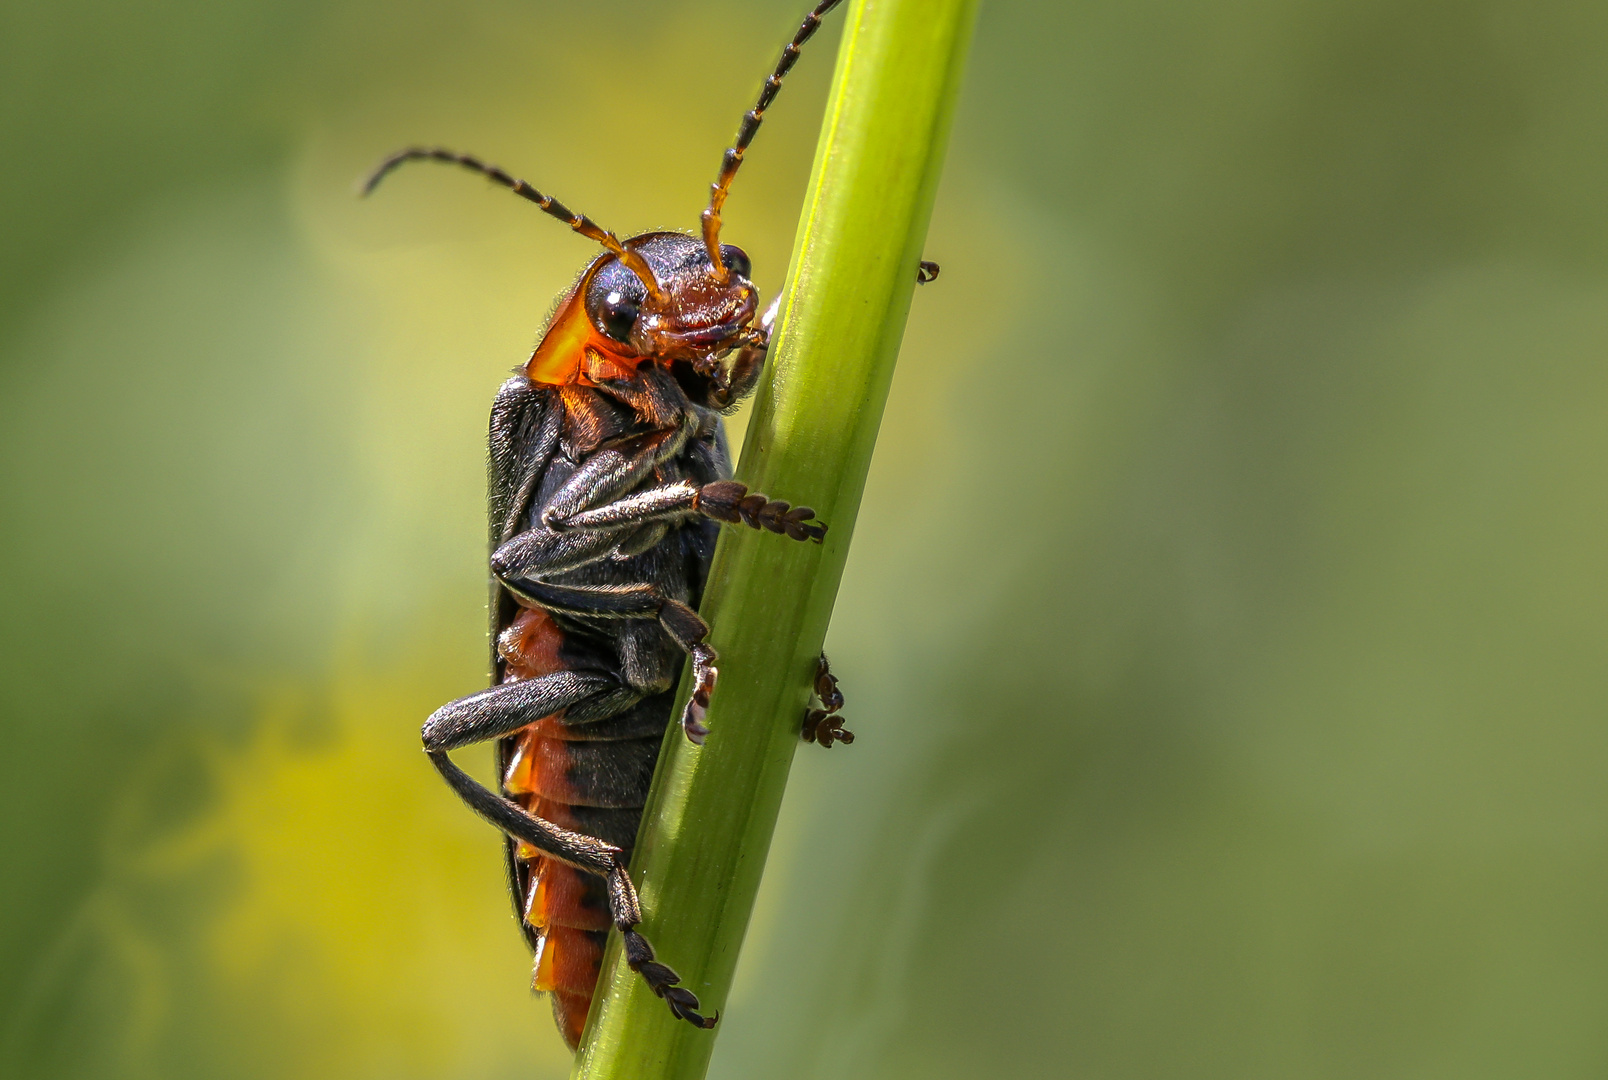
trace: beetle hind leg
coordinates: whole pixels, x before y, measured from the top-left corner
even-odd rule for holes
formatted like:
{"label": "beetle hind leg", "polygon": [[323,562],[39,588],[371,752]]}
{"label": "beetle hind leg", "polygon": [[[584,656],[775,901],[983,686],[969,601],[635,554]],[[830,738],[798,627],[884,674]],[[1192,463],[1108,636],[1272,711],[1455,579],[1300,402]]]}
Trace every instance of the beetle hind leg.
{"label": "beetle hind leg", "polygon": [[699,999],[690,989],[679,985],[680,977],[675,971],[656,959],[652,947],[645,937],[635,930],[641,919],[637,896],[623,862],[608,877],[610,904],[617,928],[623,933],[627,964],[644,979],[656,995],[665,1001],[673,1015],[700,1028],[713,1028],[719,1016],[701,1016]]}
{"label": "beetle hind leg", "polygon": [[525,841],[545,855],[603,877],[607,885],[610,918],[625,937],[627,963],[642,976],[656,995],[665,1000],[673,1015],[703,1029],[714,1026],[718,1018],[701,1016],[698,996],[682,985],[676,971],[656,960],[650,943],[634,929],[641,921],[640,904],[629,874],[624,850],[598,839],[565,829],[532,814],[518,804],[487,789],[462,771],[443,751],[430,751],[429,758],[446,781],[477,814],[516,840]]}
{"label": "beetle hind leg", "polygon": [[562,712],[573,722],[600,719],[620,713],[643,697],[639,692],[621,685],[617,679],[600,673],[562,670],[534,678],[498,685],[444,705],[429,717],[420,733],[426,750],[434,754],[505,736],[544,717]]}
{"label": "beetle hind leg", "polygon": [[624,930],[623,934],[628,965],[643,977],[655,994],[665,1000],[673,1016],[704,1029],[713,1028],[718,1021],[718,1015],[704,1016],[699,1012],[700,1002],[696,995],[686,987],[678,985],[680,978],[674,970],[654,959],[652,947],[642,935],[633,930]]}

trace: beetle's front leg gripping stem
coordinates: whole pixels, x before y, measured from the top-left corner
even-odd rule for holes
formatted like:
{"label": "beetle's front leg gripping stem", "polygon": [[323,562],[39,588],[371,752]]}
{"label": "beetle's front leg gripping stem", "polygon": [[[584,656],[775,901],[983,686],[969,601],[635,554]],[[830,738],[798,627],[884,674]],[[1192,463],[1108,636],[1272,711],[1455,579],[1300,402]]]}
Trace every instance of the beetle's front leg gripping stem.
{"label": "beetle's front leg gripping stem", "polygon": [[815,517],[813,509],[806,506],[792,507],[787,501],[773,500],[760,493],[750,493],[747,486],[735,481],[717,481],[703,486],[694,497],[694,509],[716,520],[744,524],[756,529],[763,529],[801,541],[810,540],[821,542],[829,527],[823,522],[809,520]]}

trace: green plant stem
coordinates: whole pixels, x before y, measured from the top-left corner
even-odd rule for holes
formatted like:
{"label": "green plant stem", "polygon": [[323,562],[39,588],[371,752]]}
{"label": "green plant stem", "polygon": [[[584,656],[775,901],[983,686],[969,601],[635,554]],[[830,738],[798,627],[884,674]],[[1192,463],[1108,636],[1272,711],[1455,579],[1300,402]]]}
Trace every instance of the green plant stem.
{"label": "green plant stem", "polygon": [[[702,608],[721,658],[705,747],[693,747],[674,729],[667,738],[631,866],[644,908],[643,932],[709,1010],[723,1010],[773,832],[810,685],[840,580],[914,288],[977,0],[859,0],[850,9],[766,377],[751,422],[737,478],[770,496],[812,505],[831,528],[822,546],[729,526],[720,540]],[[675,1020],[623,961],[617,932],[605,957],[600,989],[572,1076],[576,1080],[695,1080],[704,1076],[717,1034]]]}

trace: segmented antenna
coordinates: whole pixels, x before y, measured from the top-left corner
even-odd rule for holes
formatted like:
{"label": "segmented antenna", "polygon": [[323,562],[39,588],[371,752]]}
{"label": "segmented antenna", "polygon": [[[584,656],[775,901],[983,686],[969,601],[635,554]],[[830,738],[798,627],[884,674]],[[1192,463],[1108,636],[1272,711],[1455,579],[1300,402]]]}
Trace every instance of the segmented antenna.
{"label": "segmented antenna", "polygon": [[578,233],[598,243],[614,255],[639,278],[656,301],[663,301],[665,296],[650,266],[638,253],[626,249],[615,234],[602,228],[585,215],[574,213],[555,199],[540,192],[524,180],[516,178],[497,166],[488,164],[473,156],[441,148],[410,147],[392,154],[381,162],[361,186],[361,195],[368,196],[389,173],[408,161],[431,160],[462,166],[508,188],[514,193],[536,204],[542,211],[562,221]]}
{"label": "segmented antenna", "polygon": [[711,186],[710,204],[701,217],[704,241],[718,281],[725,282],[728,273],[720,252],[719,241],[722,207],[747,149],[762,123],[765,111],[772,103],[785,77],[797,61],[803,44],[811,38],[820,24],[822,17],[838,4],[841,0],[823,0],[805,16],[800,28],[785,49],[775,69],[764,85],[755,106],[743,117],[733,146],[725,151],[717,179]]}

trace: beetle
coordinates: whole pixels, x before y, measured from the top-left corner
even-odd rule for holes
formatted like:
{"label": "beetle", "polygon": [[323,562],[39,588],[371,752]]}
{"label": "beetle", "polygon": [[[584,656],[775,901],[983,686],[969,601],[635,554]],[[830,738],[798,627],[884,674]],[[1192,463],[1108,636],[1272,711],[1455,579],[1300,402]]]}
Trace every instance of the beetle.
{"label": "beetle", "polygon": [[[748,147],[800,51],[838,0],[822,0],[804,18],[723,157],[698,233],[649,232],[623,240],[520,179],[474,156],[439,148],[409,147],[384,159],[365,182],[364,195],[404,162],[430,160],[461,166],[513,191],[603,248],[560,301],[532,356],[500,387],[490,413],[488,480],[491,586],[492,686],[437,709],[423,725],[423,746],[442,777],[471,809],[503,832],[509,884],[519,925],[535,955],[534,989],[550,993],[557,1026],[572,1050],[579,1046],[609,929],[623,933],[626,960],[678,1018],[707,1029],[716,1022],[636,929],[641,911],[627,868],[685,656],[691,661],[694,688],[678,719],[686,738],[701,745],[710,730],[702,723],[719,675],[707,625],[697,613],[720,522],[764,529],[795,542],[820,542],[828,530],[810,508],[768,498],[733,480],[721,418],[753,391],[763,369],[775,307],[761,315],[748,255],[720,241],[722,208]],[[823,655],[812,687],[821,707],[806,709],[800,736],[825,747],[854,739],[842,726],[842,695]],[[501,793],[486,789],[452,762],[450,750],[494,740]],[[938,267],[922,262],[917,280],[932,280]]]}

